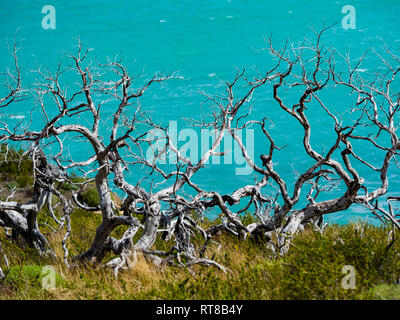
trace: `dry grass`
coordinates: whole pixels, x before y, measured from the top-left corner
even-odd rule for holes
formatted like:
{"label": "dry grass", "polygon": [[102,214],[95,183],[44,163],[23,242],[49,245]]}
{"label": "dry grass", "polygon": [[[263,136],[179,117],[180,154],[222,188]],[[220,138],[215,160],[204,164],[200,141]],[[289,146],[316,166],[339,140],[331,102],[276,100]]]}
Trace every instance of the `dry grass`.
{"label": "dry grass", "polygon": [[[131,269],[121,271],[115,280],[112,270],[91,265],[67,269],[61,258],[55,260],[48,257],[40,257],[34,250],[24,247],[22,242],[16,244],[0,233],[4,251],[9,259],[11,268],[7,270],[2,263],[3,270],[8,274],[5,280],[0,283],[0,299],[188,299],[345,299],[382,298],[383,293],[393,297],[390,284],[400,277],[400,247],[398,241],[387,251],[387,229],[370,226],[362,226],[365,232],[360,236],[359,227],[348,225],[346,226],[330,226],[324,235],[309,230],[297,236],[288,255],[284,257],[274,257],[264,244],[250,239],[243,242],[228,234],[219,234],[207,249],[207,257],[215,260],[229,269],[227,275],[214,267],[195,266],[190,272],[184,268],[171,267],[157,268],[140,255]],[[101,218],[97,215],[82,211],[76,211],[72,216],[72,234],[68,244],[72,255],[79,254],[89,247],[95,230]],[[357,290],[343,290],[340,285],[342,277],[341,269],[344,264],[352,264],[357,268]],[[45,290],[41,287],[40,269],[46,265],[53,265],[57,274],[57,285],[55,289]],[[61,243],[64,233],[50,233],[50,229],[44,226],[42,230],[47,235],[53,249],[58,257],[62,257],[63,253]],[[374,287],[388,284],[390,289],[379,290],[379,296],[375,294]],[[51,223],[46,213],[41,213],[41,222]],[[155,244],[160,248],[167,245],[159,241]],[[342,238],[344,244],[338,244],[337,238]],[[110,259],[114,256],[110,255],[105,258]]]}

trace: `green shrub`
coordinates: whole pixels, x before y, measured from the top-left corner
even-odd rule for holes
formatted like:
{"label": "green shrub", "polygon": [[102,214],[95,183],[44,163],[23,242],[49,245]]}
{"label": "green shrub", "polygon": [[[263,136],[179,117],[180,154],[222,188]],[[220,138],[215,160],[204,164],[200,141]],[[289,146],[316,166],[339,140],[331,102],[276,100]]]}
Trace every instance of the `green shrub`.
{"label": "green shrub", "polygon": [[28,187],[33,185],[33,178],[30,176],[20,176],[16,178],[16,183],[17,181],[18,186],[23,188]]}
{"label": "green shrub", "polygon": [[385,300],[400,300],[400,286],[399,284],[395,284],[387,285],[389,284],[385,284],[383,285],[379,285],[375,286],[372,290],[372,295],[374,299]]}
{"label": "green shrub", "polygon": [[95,214],[91,212],[80,209],[76,209],[71,216],[71,226],[72,230],[70,240],[70,255],[72,256],[80,254],[87,250],[90,246],[93,240],[94,232],[102,220],[101,215]]}
{"label": "green shrub", "polygon": [[[397,242],[392,247],[388,247],[387,240],[387,229],[362,224],[356,225],[351,224],[344,226],[331,226],[324,234],[314,231],[309,231],[299,235],[295,238],[287,256],[283,257],[283,264],[281,268],[281,280],[278,294],[285,299],[353,299],[358,297],[371,298],[370,288],[381,283],[392,283],[400,276],[400,265],[399,246]],[[356,273],[356,289],[343,290],[342,283],[343,275],[342,268],[346,265],[354,266]]]}
{"label": "green shrub", "polygon": [[65,182],[64,182],[60,184],[60,188],[66,191],[78,190],[79,188],[76,184],[85,182],[85,178],[77,176],[75,173],[72,173],[70,179],[70,181],[73,183]]}
{"label": "green shrub", "polygon": [[24,156],[22,150],[16,150],[11,148],[7,151],[6,147],[3,143],[0,147],[0,179],[7,181],[14,181],[18,178],[23,176],[32,177],[33,167],[31,159],[27,155]]}
{"label": "green shrub", "polygon": [[[3,280],[5,284],[9,284],[19,289],[22,289],[27,287],[31,287],[37,289],[42,289],[42,280],[47,274],[43,268],[45,266],[33,265],[29,265],[27,266],[13,266],[7,271],[5,279]],[[55,278],[56,282],[55,285],[61,285],[62,279],[60,275],[56,273]]]}
{"label": "green shrub", "polygon": [[100,199],[96,188],[94,187],[89,187],[88,189],[78,194],[79,199],[88,205],[92,207],[95,207],[99,205],[100,201]]}
{"label": "green shrub", "polygon": [[18,187],[18,184],[15,182],[10,182],[6,184],[6,188],[10,190],[14,189]]}

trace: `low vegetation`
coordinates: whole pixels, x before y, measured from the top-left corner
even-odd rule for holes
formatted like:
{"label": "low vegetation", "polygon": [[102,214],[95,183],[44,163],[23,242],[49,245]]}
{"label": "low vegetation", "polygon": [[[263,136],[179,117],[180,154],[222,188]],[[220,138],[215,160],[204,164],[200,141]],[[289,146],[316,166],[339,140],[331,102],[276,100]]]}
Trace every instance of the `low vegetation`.
{"label": "low vegetation", "polygon": [[[0,236],[3,252],[8,259],[9,267],[0,261],[5,277],[0,283],[0,299],[400,299],[400,287],[398,283],[400,276],[400,242],[390,231],[390,226],[376,226],[360,222],[346,225],[329,225],[322,234],[311,226],[294,237],[289,252],[283,256],[277,255],[267,247],[262,239],[252,238],[243,241],[228,233],[218,233],[207,249],[207,256],[228,268],[227,274],[216,268],[196,266],[191,269],[167,266],[157,268],[139,255],[133,268],[119,273],[116,280],[111,270],[97,266],[79,266],[68,269],[60,258],[39,255],[38,251],[25,245],[20,237],[16,242],[1,229]],[[71,214],[72,230],[68,245],[70,256],[78,255],[89,247],[94,233],[101,220],[101,214],[78,209]],[[39,215],[38,220],[41,232],[47,237],[57,257],[63,257],[61,245],[64,232],[53,232],[57,227],[46,207]],[[15,151],[10,151],[7,165],[1,162],[0,167],[3,183],[15,183],[25,176],[30,177],[29,159],[17,170],[11,165]],[[347,265],[355,266],[356,282],[354,289],[343,289],[342,282],[344,277],[343,268]],[[55,289],[43,289],[43,268],[50,265],[56,269]],[[89,186],[79,197],[89,205],[96,206],[99,200],[95,187]],[[162,240],[160,233],[153,247],[167,250],[171,243]],[[205,228],[220,222],[203,218],[201,224]],[[121,236],[127,228],[122,225],[113,231],[113,236]],[[247,214],[242,217],[242,223],[248,224],[252,222],[252,216]],[[75,176],[71,180],[81,182],[82,178]],[[72,186],[64,185],[63,190],[70,191]],[[105,260],[110,260],[114,257],[110,253]],[[201,238],[195,240],[200,244]]]}
{"label": "low vegetation", "polygon": [[31,186],[33,184],[32,169],[32,161],[29,156],[25,156],[23,150],[16,150],[8,147],[4,144],[0,144],[0,182],[6,185],[10,188],[14,186],[17,187],[22,187],[22,188]]}
{"label": "low vegetation", "polygon": [[[192,269],[166,266],[160,269],[146,261],[143,256],[138,256],[133,268],[119,273],[117,280],[110,269],[80,266],[75,268],[67,269],[61,260],[39,256],[37,251],[25,248],[7,238],[3,232],[0,236],[4,252],[8,258],[10,267],[3,269],[6,276],[0,284],[0,299],[400,299],[400,287],[396,282],[400,276],[400,246],[398,240],[388,239],[388,228],[357,223],[343,226],[335,225],[328,226],[323,234],[310,228],[294,237],[290,251],[284,256],[277,256],[262,243],[253,238],[242,242],[230,234],[219,234],[216,238],[216,242],[209,246],[208,253],[213,259],[230,269],[226,274],[216,268],[197,266]],[[101,216],[82,210],[76,210],[71,216],[73,230],[71,238],[72,255],[86,248],[92,241],[91,237]],[[57,275],[55,288],[46,290],[42,288],[42,268],[48,265],[54,266]],[[356,271],[356,282],[355,289],[344,289],[342,285],[343,277],[342,268],[346,265],[353,265]],[[61,245],[62,233],[51,233],[48,228],[48,235],[52,245],[58,255],[62,256]],[[41,222],[51,224],[51,219],[44,213]],[[204,224],[211,223],[206,218]],[[118,229],[114,232],[124,232]]]}

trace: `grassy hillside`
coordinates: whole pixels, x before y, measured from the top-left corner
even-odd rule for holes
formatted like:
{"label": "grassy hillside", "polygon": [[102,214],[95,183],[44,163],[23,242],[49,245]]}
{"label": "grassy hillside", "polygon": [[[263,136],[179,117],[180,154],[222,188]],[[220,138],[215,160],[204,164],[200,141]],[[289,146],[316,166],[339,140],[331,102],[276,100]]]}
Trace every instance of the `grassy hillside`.
{"label": "grassy hillside", "polygon": [[[277,256],[267,248],[261,239],[249,239],[241,241],[229,234],[218,234],[207,250],[207,256],[229,268],[227,275],[213,267],[197,266],[191,270],[173,267],[156,268],[140,256],[132,269],[121,271],[116,280],[111,270],[93,266],[81,266],[70,269],[66,268],[61,258],[40,257],[35,250],[24,246],[21,241],[15,242],[6,236],[4,230],[0,228],[0,239],[11,268],[7,268],[0,257],[0,264],[6,276],[0,283],[0,299],[400,299],[400,285],[394,284],[400,277],[400,246],[398,238],[393,243],[388,237],[388,227],[378,227],[361,223],[343,226],[333,225],[326,228],[324,234],[309,229],[295,236],[289,253],[283,257]],[[31,163],[27,157],[17,167],[13,160],[20,158],[21,152],[9,153],[7,163],[0,158],[0,183],[4,190],[0,195],[3,199],[8,193],[7,188],[18,186],[20,190],[16,195],[19,200],[28,199],[32,180],[30,174]],[[76,210],[71,214],[72,232],[67,244],[71,256],[81,253],[90,246],[96,229],[101,219],[101,215],[83,210]],[[43,210],[39,215],[40,229],[48,238],[57,256],[62,257],[61,241],[65,232],[53,232],[51,228],[57,228],[47,211]],[[52,265],[56,271],[56,287],[48,290],[42,288],[42,267]],[[341,286],[344,275],[341,269],[346,265],[354,266],[356,273],[356,289],[345,289]],[[99,197],[90,189],[81,195],[85,202],[95,205]],[[173,244],[157,239],[155,246],[160,250]],[[124,232],[124,227],[119,227],[114,232],[117,237]],[[212,221],[204,220],[204,226],[211,225]],[[63,189],[67,191],[73,186],[65,185]],[[243,217],[249,222],[250,215]],[[114,257],[110,254],[106,260]]]}
{"label": "grassy hillside", "polygon": [[[198,266],[191,271],[180,268],[168,267],[157,269],[140,256],[133,269],[124,271],[115,279],[111,270],[91,266],[68,269],[59,260],[37,256],[36,252],[28,248],[22,249],[16,244],[5,238],[4,234],[0,235],[3,246],[11,267],[4,270],[7,276],[0,284],[0,299],[386,299],[400,299],[399,285],[393,284],[400,277],[400,248],[398,240],[389,248],[386,229],[368,225],[352,224],[345,226],[329,226],[324,234],[310,230],[296,236],[291,249],[285,257],[277,257],[261,243],[252,240],[240,241],[234,237],[226,234],[219,235],[215,240],[221,245],[213,244],[208,248],[208,255],[231,270],[226,274],[214,268]],[[100,216],[80,210],[72,215],[73,231],[70,244],[72,255],[88,247]],[[51,265],[55,267],[57,274],[56,288],[48,290],[42,289],[41,276],[42,266]],[[356,289],[342,289],[343,265],[353,265],[356,270]],[[61,233],[48,236],[57,254],[61,256]]]}

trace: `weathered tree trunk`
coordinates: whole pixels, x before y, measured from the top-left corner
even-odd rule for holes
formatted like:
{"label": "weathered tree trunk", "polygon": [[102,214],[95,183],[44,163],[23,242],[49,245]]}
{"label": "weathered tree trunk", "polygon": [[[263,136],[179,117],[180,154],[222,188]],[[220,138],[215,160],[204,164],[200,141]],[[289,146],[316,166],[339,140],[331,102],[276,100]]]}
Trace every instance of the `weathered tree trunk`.
{"label": "weathered tree trunk", "polygon": [[145,216],[145,226],[143,234],[134,246],[134,250],[139,250],[150,249],[155,242],[161,218],[161,209],[159,204],[157,201],[151,202],[153,200],[149,200],[150,204],[146,207]]}

